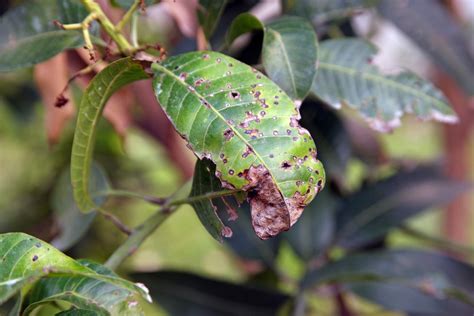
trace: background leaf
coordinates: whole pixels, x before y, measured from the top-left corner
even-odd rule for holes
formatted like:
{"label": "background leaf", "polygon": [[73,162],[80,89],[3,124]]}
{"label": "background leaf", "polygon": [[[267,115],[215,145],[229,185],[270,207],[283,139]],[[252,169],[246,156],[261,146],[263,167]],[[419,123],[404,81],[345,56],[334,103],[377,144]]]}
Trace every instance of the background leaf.
{"label": "background leaf", "polygon": [[270,23],[265,26],[264,38],[262,50],[262,61],[265,69],[269,77],[283,89],[291,98],[300,100],[304,99],[310,90],[312,82],[316,74],[316,64],[318,56],[317,41],[316,35],[312,27],[305,19],[298,17],[283,17]]}
{"label": "background leaf", "polygon": [[88,13],[79,1],[69,0],[29,0],[23,4],[7,12],[4,16],[0,17],[0,71],[9,71],[34,65],[50,58],[62,51],[66,49],[79,47],[84,45],[81,31],[63,31],[52,22],[57,20],[64,24],[75,23],[80,23],[86,17]]}
{"label": "background leaf", "polygon": [[337,19],[350,16],[355,14],[361,10],[372,6],[376,4],[379,0],[282,0],[283,9],[285,13],[301,16],[308,18],[315,24],[321,24],[328,21],[328,20]]}
{"label": "background leaf", "polygon": [[71,159],[71,177],[75,201],[82,212],[90,212],[97,208],[89,193],[89,184],[90,172],[96,129],[103,110],[109,98],[116,90],[129,83],[148,78],[148,76],[143,69],[139,62],[134,61],[130,58],[123,58],[110,64],[93,78],[88,87],[85,91],[81,100],[73,143]]}
{"label": "background leaf", "polygon": [[208,316],[235,315],[253,315],[257,316],[272,315],[276,315],[277,311],[288,298],[287,296],[281,293],[213,280],[186,273],[166,271],[152,273],[142,273],[133,275],[134,279],[140,282],[148,282],[153,298],[172,315],[204,315]]}
{"label": "background leaf", "polygon": [[402,2],[397,1],[383,0],[378,7],[380,14],[393,23],[431,57],[434,63],[452,76],[463,89],[470,95],[474,95],[474,53],[469,46],[469,42],[467,35],[462,27],[455,19],[453,15],[448,12],[448,8],[444,6],[441,2],[425,0],[410,0]]}
{"label": "background leaf", "polygon": [[[61,175],[58,180],[54,189],[52,200],[52,205],[53,213],[61,233],[50,242],[53,246],[63,251],[70,248],[80,240],[87,231],[95,218],[96,212],[85,214],[80,211],[74,199],[73,190],[71,183],[70,168],[66,168]],[[89,194],[96,192],[107,191],[110,187],[109,181],[103,169],[97,163],[92,163],[91,172],[89,182]],[[100,207],[105,203],[106,199],[105,195],[93,198],[95,204]]]}
{"label": "background leaf", "polygon": [[[26,306],[25,315],[27,315],[35,310],[38,306],[58,301],[63,301],[68,302],[77,308],[93,311],[98,315],[144,315],[140,307],[134,296],[133,292],[115,285],[99,280],[82,276],[51,276],[37,282],[29,292],[25,301]],[[87,260],[80,260],[79,263],[99,274],[119,278],[112,271],[101,265]]]}
{"label": "background leaf", "polygon": [[209,40],[219,22],[220,18],[225,7],[227,3],[227,0],[199,0],[199,3],[197,12],[198,20],[200,24],[203,29],[204,33]]}
{"label": "background leaf", "polygon": [[188,141],[188,145],[200,159],[207,158],[216,163],[216,174],[227,188],[254,192],[250,197],[252,207],[254,228],[260,238],[269,238],[290,227],[298,218],[302,209],[322,187],[324,182],[324,173],[321,163],[316,159],[314,144],[308,132],[298,125],[299,113],[293,102],[279,87],[256,70],[234,59],[219,53],[211,52],[192,52],[168,58],[161,64],[153,64],[154,74],[154,89],[158,100],[179,133]]}
{"label": "background leaf", "polygon": [[0,235],[0,261],[2,265],[0,271],[0,305],[17,293],[25,286],[33,283],[41,278],[53,273],[58,274],[70,274],[88,277],[106,282],[129,290],[135,293],[139,293],[146,298],[148,298],[147,292],[143,288],[123,279],[106,275],[99,274],[62,253],[50,245],[38,239],[23,233],[9,233]]}
{"label": "background leaf", "polygon": [[388,131],[400,125],[400,117],[405,113],[412,113],[422,120],[434,119],[439,121],[452,123],[457,121],[457,117],[448,104],[443,94],[430,83],[419,78],[413,74],[406,72],[395,75],[384,76],[370,63],[372,56],[376,53],[376,49],[367,42],[357,39],[338,39],[325,41],[320,44],[320,54],[318,74],[311,89],[312,93],[335,108],[339,108],[341,104],[345,104],[359,111],[374,129],[381,131]]}
{"label": "background leaf", "polygon": [[231,45],[233,41],[239,37],[239,36],[244,34],[250,32],[258,30],[263,30],[264,27],[260,20],[253,15],[249,13],[242,13],[235,18],[232,22],[228,29],[226,34],[225,41],[227,47]]}
{"label": "background leaf", "polygon": [[439,167],[431,166],[425,166],[409,171],[400,172],[393,176],[366,187],[346,198],[338,210],[337,215],[337,238],[340,244],[347,248],[361,247],[381,237],[391,229],[401,224],[409,218],[431,207],[450,202],[458,195],[468,189],[469,185],[450,180],[440,174]]}

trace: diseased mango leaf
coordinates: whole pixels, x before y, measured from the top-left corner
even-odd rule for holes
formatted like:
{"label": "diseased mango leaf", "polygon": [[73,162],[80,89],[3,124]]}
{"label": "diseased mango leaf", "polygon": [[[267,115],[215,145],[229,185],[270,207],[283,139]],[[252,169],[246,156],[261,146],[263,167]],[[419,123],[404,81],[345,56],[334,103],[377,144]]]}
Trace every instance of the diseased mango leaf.
{"label": "diseased mango leaf", "polygon": [[152,297],[171,315],[194,315],[217,316],[225,315],[234,316],[246,315],[259,316],[273,316],[290,297],[280,292],[273,291],[209,279],[192,274],[168,271],[162,271],[154,273],[141,273],[132,275],[133,279],[142,282],[148,282]]}
{"label": "diseased mango leaf", "polygon": [[4,16],[0,17],[0,71],[11,71],[20,68],[34,65],[50,58],[62,51],[66,49],[75,48],[83,46],[83,39],[81,31],[68,31],[62,30],[52,22],[56,20],[64,24],[75,23],[80,23],[89,14],[80,1],[70,0],[29,0],[23,4],[7,12]]}
{"label": "diseased mango leaf", "polygon": [[407,219],[435,206],[449,202],[470,188],[469,184],[452,181],[441,175],[437,166],[423,166],[410,171],[399,172],[396,175],[375,183],[347,197],[341,204],[337,212],[337,239],[340,245],[349,248],[357,248],[368,244],[381,237],[391,229],[404,223]]}
{"label": "diseased mango leaf", "polygon": [[[388,250],[350,255],[308,273],[302,283],[302,287],[306,289],[323,283],[334,282],[348,284],[350,289],[352,285],[356,292],[369,299],[373,299],[377,302],[385,303],[379,298],[362,286],[368,282],[382,282],[388,287],[379,289],[387,294],[400,292],[403,288],[409,293],[423,297],[422,292],[439,301],[434,303],[458,301],[452,305],[472,312],[474,307],[464,304],[474,297],[474,267],[470,265],[432,251],[400,250]],[[459,315],[468,315],[463,312]]]}
{"label": "diseased mango leaf", "polygon": [[[70,168],[67,168],[60,176],[53,191],[53,195],[51,204],[56,222],[59,226],[60,232],[51,242],[53,246],[63,251],[68,249],[79,241],[87,231],[95,218],[97,212],[91,212],[87,214],[82,213],[77,206],[76,202],[74,201],[73,190],[71,183]],[[104,191],[108,190],[110,186],[109,181],[103,169],[99,165],[94,163],[92,166],[89,183],[90,183],[89,189],[90,193]],[[97,196],[93,200],[99,208],[106,200],[106,196]]]}
{"label": "diseased mango leaf", "polygon": [[264,239],[275,235],[294,224],[307,204],[311,201],[324,184],[324,171],[321,163],[316,157],[316,148],[308,132],[298,125],[299,114],[298,110],[292,101],[278,86],[256,70],[228,56],[214,52],[192,52],[169,58],[161,64],[153,63],[154,79],[153,86],[158,100],[177,130],[200,159],[207,158],[216,163],[216,174],[225,188],[247,191],[252,210],[252,222],[257,235]]}
{"label": "diseased mango leaf", "polygon": [[235,18],[232,22],[226,34],[225,41],[226,46],[229,47],[235,39],[244,34],[248,32],[259,30],[263,30],[264,27],[260,20],[253,15],[249,13],[242,13]]}
{"label": "diseased mango leaf", "polygon": [[0,235],[0,261],[1,265],[0,274],[0,304],[2,304],[21,290],[24,286],[35,283],[38,280],[51,274],[67,274],[85,277],[105,282],[112,285],[117,286],[137,294],[141,294],[144,298],[149,299],[148,292],[143,286],[134,284],[128,281],[115,276],[106,275],[100,274],[67,256],[47,243],[36,238],[23,233],[8,233]]}
{"label": "diseased mango leaf", "polygon": [[129,58],[123,58],[110,64],[103,70],[93,78],[84,93],[81,100],[73,143],[71,159],[71,178],[75,200],[80,210],[84,212],[90,212],[98,209],[90,194],[89,181],[93,150],[97,125],[101,117],[102,112],[109,98],[116,90],[129,83],[148,78],[147,74],[143,69],[140,63]]}
{"label": "diseased mango leaf", "polygon": [[[232,233],[231,229],[224,225],[218,214],[217,206],[213,203],[212,199],[197,200],[191,203],[200,221],[212,237],[221,242],[222,242],[222,237],[229,237]],[[209,193],[216,192],[224,190],[219,180],[215,175],[215,166],[211,161],[204,159],[196,162],[192,188],[190,195],[190,197],[203,195]]]}
{"label": "diseased mango leaf", "polygon": [[282,0],[283,10],[286,14],[296,15],[305,17],[311,20],[316,25],[321,24],[330,20],[352,16],[363,9],[368,8],[377,4],[379,0]]}
{"label": "diseased mango leaf", "polygon": [[376,53],[376,49],[369,43],[359,39],[337,39],[321,42],[320,47],[320,55],[318,73],[313,83],[311,91],[314,95],[335,108],[340,108],[342,103],[359,111],[368,122],[371,127],[379,131],[389,131],[400,125],[400,119],[404,113],[412,113],[422,120],[434,119],[442,122],[453,123],[457,121],[456,115],[450,107],[442,93],[429,82],[424,80],[409,72],[404,72],[397,75],[382,75],[375,66],[370,63],[372,56]]}
{"label": "diseased mango leaf", "polygon": [[262,50],[262,61],[267,74],[276,83],[294,100],[298,100],[302,101],[310,91],[311,85],[316,74],[316,64],[318,57],[318,48],[317,37],[313,28],[306,19],[299,17],[283,17],[266,25],[264,29],[264,38]]}
{"label": "diseased mango leaf", "polygon": [[383,0],[378,7],[378,9],[382,16],[394,23],[401,31],[408,36],[424,51],[432,58],[434,63],[452,76],[467,94],[474,95],[474,53],[469,43],[468,37],[461,25],[456,19],[454,15],[449,12],[449,8],[445,6],[440,2],[425,0],[410,0],[402,2],[398,1]]}
{"label": "diseased mango leaf", "polygon": [[[88,310],[95,312],[95,315],[143,315],[141,308],[137,301],[134,293],[127,289],[99,280],[83,276],[50,276],[37,282],[28,293],[25,299],[25,304],[26,308],[23,314],[27,315],[43,304],[48,304],[57,301],[62,301],[70,303],[76,308]],[[77,260],[80,264],[94,271],[99,274],[117,278],[119,277],[107,268],[99,264],[86,260]]]}
{"label": "diseased mango leaf", "polygon": [[197,12],[198,20],[200,24],[203,29],[205,36],[209,39],[212,35],[215,29],[219,22],[220,18],[227,3],[227,0],[199,0]]}

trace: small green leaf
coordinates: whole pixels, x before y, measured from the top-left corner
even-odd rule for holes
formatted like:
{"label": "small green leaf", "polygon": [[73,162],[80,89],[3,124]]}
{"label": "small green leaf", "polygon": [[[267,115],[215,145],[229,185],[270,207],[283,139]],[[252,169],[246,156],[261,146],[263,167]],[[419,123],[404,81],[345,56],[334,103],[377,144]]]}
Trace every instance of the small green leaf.
{"label": "small green leaf", "polygon": [[152,68],[155,72],[153,85],[158,100],[179,133],[188,141],[188,145],[200,159],[207,158],[216,163],[216,174],[226,188],[252,192],[249,198],[252,209],[253,226],[259,238],[270,238],[294,224],[306,205],[311,201],[324,184],[324,171],[321,163],[316,157],[315,145],[308,132],[298,125],[299,113],[294,103],[278,86],[256,70],[232,58],[216,52],[192,52],[168,58],[163,64],[153,64]]}
{"label": "small green leaf", "polygon": [[72,149],[71,164],[71,177],[75,200],[80,210],[84,212],[89,212],[98,209],[90,194],[89,183],[92,157],[97,125],[101,117],[102,112],[110,96],[117,90],[123,86],[132,82],[148,78],[140,63],[129,58],[123,58],[112,63],[93,78],[83,95],[80,105]]}
{"label": "small green leaf", "polygon": [[100,281],[126,289],[134,293],[139,293],[144,297],[149,299],[146,289],[118,277],[100,274],[65,255],[50,245],[38,239],[23,233],[9,233],[0,235],[0,261],[1,265],[0,274],[0,305],[20,291],[24,286],[35,283],[38,280],[51,274],[67,274],[78,276],[86,277]]}
{"label": "small green leaf", "polygon": [[229,47],[236,38],[245,33],[264,29],[264,27],[260,20],[253,15],[249,13],[242,13],[235,18],[232,22],[226,34],[225,41],[227,47]]}
{"label": "small green leaf", "polygon": [[64,24],[75,23],[80,23],[89,14],[79,1],[67,0],[60,1],[54,0],[30,0],[8,12],[0,18],[0,71],[11,71],[19,68],[26,67],[39,63],[52,57],[65,49],[76,48],[84,45],[81,31],[63,31],[52,22],[56,20]]}
{"label": "small green leaf", "polygon": [[[207,199],[196,201],[191,203],[200,221],[213,238],[214,238],[222,243],[222,236],[227,236],[232,233],[229,228],[224,225],[217,213],[217,208],[211,199]],[[223,190],[219,180],[215,175],[215,165],[207,159],[203,160],[198,160],[196,164],[190,197],[202,195]]]}
{"label": "small green leaf", "polygon": [[312,27],[304,18],[296,17],[283,17],[266,25],[262,50],[262,59],[264,67],[269,77],[283,89],[292,99],[303,100],[310,90],[312,82],[316,74],[316,64],[318,57],[318,47],[316,35]]}
{"label": "small green leaf", "polygon": [[345,104],[359,111],[374,129],[381,131],[388,131],[400,125],[400,118],[405,113],[412,113],[422,120],[433,119],[444,122],[452,123],[457,121],[457,117],[448,104],[443,94],[430,83],[411,73],[405,72],[395,75],[384,76],[370,63],[372,56],[376,53],[376,49],[367,42],[357,39],[337,39],[325,41],[320,44],[320,55],[318,73],[311,89],[312,93],[335,108],[340,108],[341,104]]}
{"label": "small green leaf", "polygon": [[227,0],[199,0],[198,8],[197,13],[198,19],[200,24],[203,29],[206,38],[210,38],[219,22],[220,18],[227,3]]}
{"label": "small green leaf", "polygon": [[[67,168],[60,176],[53,191],[52,204],[53,214],[60,230],[60,234],[50,242],[53,246],[63,251],[68,249],[80,240],[87,231],[96,216],[96,212],[91,212],[87,214],[82,213],[77,206],[76,202],[74,201],[73,190],[71,183],[70,168]],[[89,193],[107,191],[110,186],[109,181],[103,169],[97,164],[93,164],[91,169]],[[93,199],[97,206],[100,207],[106,202],[106,196],[98,196]]]}
{"label": "small green leaf", "polygon": [[[80,276],[51,276],[37,282],[29,292],[25,300],[25,304],[26,308],[23,314],[28,315],[41,305],[51,303],[57,301],[63,301],[71,303],[76,308],[94,311],[98,315],[143,315],[140,306],[136,300],[134,293],[129,290],[110,283],[88,277]],[[79,263],[101,275],[109,276],[115,278],[120,278],[111,271],[103,266],[96,263],[85,260],[78,260]]]}

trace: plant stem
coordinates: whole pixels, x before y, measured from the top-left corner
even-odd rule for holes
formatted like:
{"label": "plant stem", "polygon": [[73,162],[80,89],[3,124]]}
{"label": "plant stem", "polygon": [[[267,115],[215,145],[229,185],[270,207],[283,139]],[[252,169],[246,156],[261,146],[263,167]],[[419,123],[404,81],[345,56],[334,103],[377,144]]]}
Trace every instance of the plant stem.
{"label": "plant stem", "polygon": [[227,190],[223,190],[221,191],[217,191],[204,194],[196,196],[192,196],[170,202],[170,206],[174,206],[184,204],[188,204],[205,199],[213,199],[230,195],[237,193],[238,191]]}
{"label": "plant stem", "polygon": [[133,4],[132,5],[119,22],[116,27],[117,31],[121,31],[124,27],[129,21],[134,14],[138,7],[139,7],[141,0],[135,0]]}
{"label": "plant stem", "polygon": [[113,24],[108,18],[103,11],[98,3],[93,0],[81,0],[81,1],[88,11],[95,16],[97,20],[101,25],[104,30],[111,38],[117,45],[120,51],[124,54],[128,55],[133,51],[133,47],[131,45],[127,40]]}

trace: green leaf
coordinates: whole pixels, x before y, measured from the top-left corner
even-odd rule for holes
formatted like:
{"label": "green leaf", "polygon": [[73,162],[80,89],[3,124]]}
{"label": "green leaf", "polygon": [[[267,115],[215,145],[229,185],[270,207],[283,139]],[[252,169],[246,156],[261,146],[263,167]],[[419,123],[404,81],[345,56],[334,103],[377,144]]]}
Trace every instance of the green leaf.
{"label": "green leaf", "polygon": [[448,104],[443,94],[430,83],[409,72],[386,76],[381,74],[375,66],[371,65],[371,59],[377,50],[367,42],[357,39],[337,39],[325,41],[320,44],[320,55],[318,73],[311,89],[312,93],[335,108],[340,108],[341,104],[345,104],[359,111],[374,129],[381,131],[388,131],[400,125],[400,117],[406,113],[412,113],[422,120],[434,119],[442,122],[453,123],[457,121],[457,117]]}
{"label": "green leaf", "polygon": [[346,198],[337,212],[337,239],[341,245],[348,248],[361,247],[381,237],[391,229],[402,224],[409,218],[435,206],[449,202],[463,192],[469,189],[470,185],[450,180],[440,174],[439,167],[430,166],[416,168],[412,171],[400,172],[396,175],[368,186]]}
{"label": "green leaf", "polygon": [[97,316],[97,313],[89,310],[72,308],[72,309],[58,313],[54,316]]}
{"label": "green leaf", "polygon": [[21,312],[22,302],[22,297],[21,293],[18,293],[4,303],[0,305],[0,315],[11,316],[19,316]]}
{"label": "green leaf", "polygon": [[[98,315],[143,315],[143,314],[133,292],[116,285],[89,277],[79,276],[51,276],[37,282],[29,292],[25,300],[25,304],[26,308],[24,314],[27,315],[31,313],[39,306],[57,301],[62,301],[70,303],[76,308],[94,311]],[[96,263],[85,260],[78,260],[79,263],[101,275],[117,278],[120,278],[110,270],[103,266]]]}
{"label": "green leaf", "polygon": [[298,222],[294,226],[291,230],[282,235],[290,244],[296,253],[307,262],[323,253],[328,247],[333,239],[333,235],[335,226],[335,213],[337,204],[337,200],[328,189],[321,192],[318,198],[310,203]]}
{"label": "green leaf", "polygon": [[75,23],[80,23],[89,14],[80,2],[73,0],[31,0],[7,12],[4,16],[0,17],[0,72],[5,71],[10,71],[24,67],[28,67],[41,62],[50,58],[64,50],[83,46],[83,40],[81,31],[63,31],[52,22],[56,20],[64,24]]}
{"label": "green leaf", "polygon": [[375,5],[379,0],[282,0],[283,10],[286,14],[296,15],[308,18],[315,24],[319,25],[333,19],[338,19],[354,15],[361,10]]}
{"label": "green leaf", "polygon": [[203,315],[210,316],[235,315],[270,316],[277,315],[277,310],[290,298],[282,293],[219,281],[205,278],[187,273],[166,271],[153,273],[142,273],[133,275],[134,280],[141,282],[147,282],[150,288],[150,292],[155,300],[168,311],[170,315]]}
{"label": "green leaf", "polygon": [[[79,241],[87,231],[95,218],[97,212],[91,212],[87,214],[83,214],[79,209],[74,199],[73,190],[71,183],[70,168],[67,168],[60,176],[56,184],[53,192],[52,203],[53,214],[60,230],[60,234],[51,241],[52,245],[62,251],[68,249]],[[90,185],[89,190],[90,194],[94,192],[107,191],[110,187],[109,181],[103,169],[97,164],[93,164],[89,181]],[[106,200],[106,196],[98,196],[93,199],[98,207],[102,206]]]}
{"label": "green leaf", "polygon": [[264,38],[262,50],[262,59],[264,67],[269,77],[283,89],[292,99],[303,100],[310,90],[312,82],[316,74],[316,64],[318,57],[318,47],[317,38],[312,26],[308,23],[306,19],[298,17],[283,17],[270,23],[265,26]]}
{"label": "green leaf", "polygon": [[242,13],[235,18],[232,22],[226,34],[225,41],[227,47],[229,47],[235,39],[244,34],[248,32],[259,30],[263,30],[264,27],[260,20],[253,15],[249,13]]}
{"label": "green leaf", "polygon": [[72,150],[71,163],[71,177],[75,201],[80,210],[84,212],[90,212],[97,209],[97,207],[90,195],[89,182],[92,157],[97,125],[101,117],[102,112],[108,100],[113,93],[120,88],[132,82],[148,78],[140,63],[129,58],[123,58],[110,64],[103,70],[93,78],[88,87],[83,94],[79,110]]}
{"label": "green leaf", "polygon": [[207,158],[216,163],[216,174],[226,188],[250,192],[249,199],[252,206],[253,227],[260,238],[268,238],[288,229],[297,220],[304,208],[314,197],[324,184],[324,171],[322,165],[316,158],[316,151],[314,143],[307,131],[298,125],[299,114],[295,105],[279,87],[256,70],[232,58],[216,52],[192,52],[170,58],[161,64],[154,63],[152,67],[155,73],[153,86],[158,100],[179,133],[188,141],[188,145],[200,159]]}
{"label": "green leaf", "polygon": [[206,38],[210,38],[219,22],[220,18],[227,3],[227,0],[199,0],[198,8],[197,13],[198,19],[200,24],[203,29]]}
{"label": "green leaf", "polygon": [[[421,297],[420,293],[429,294],[440,301],[448,301],[452,300],[465,301],[465,297],[474,298],[474,267],[446,256],[432,252],[409,250],[387,250],[378,252],[362,253],[347,256],[340,260],[326,265],[307,274],[304,279],[302,285],[304,289],[329,282],[345,283],[361,294],[365,290],[369,299],[374,297],[374,293],[367,293],[367,289],[361,288],[368,282],[382,282],[389,287],[397,286],[393,288],[378,288],[388,294],[405,290],[407,294],[411,292]],[[464,310],[471,307],[465,304]],[[459,295],[454,293],[464,293]],[[380,298],[374,301],[380,301]]]}
{"label": "green leaf", "polygon": [[[200,221],[213,238],[214,238],[222,243],[222,237],[228,237],[231,232],[229,228],[224,225],[217,213],[217,208],[211,199],[201,200],[203,199],[191,203]],[[224,189],[215,175],[215,165],[207,159],[202,160],[197,160],[193,180],[192,191],[191,189],[190,197],[203,195],[209,193],[221,191]]]}
{"label": "green leaf", "polygon": [[469,46],[470,41],[472,42],[472,35],[470,40],[461,25],[449,11],[449,8],[438,2],[420,1],[407,1],[403,3],[397,1],[383,0],[378,7],[380,14],[393,23],[416,43],[420,49],[424,50],[432,59],[435,64],[440,67],[454,78],[461,87],[470,95],[474,95],[474,57],[472,53],[472,47]]}
{"label": "green leaf", "polygon": [[87,277],[108,283],[128,290],[134,293],[139,293],[144,297],[148,299],[147,291],[143,287],[114,276],[104,275],[100,274],[65,255],[50,245],[38,239],[23,233],[9,233],[0,235],[0,260],[1,264],[0,275],[0,304],[2,304],[21,290],[26,285],[32,284],[41,278],[49,275],[66,274]]}

